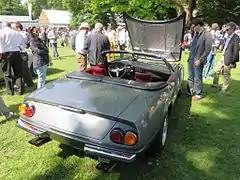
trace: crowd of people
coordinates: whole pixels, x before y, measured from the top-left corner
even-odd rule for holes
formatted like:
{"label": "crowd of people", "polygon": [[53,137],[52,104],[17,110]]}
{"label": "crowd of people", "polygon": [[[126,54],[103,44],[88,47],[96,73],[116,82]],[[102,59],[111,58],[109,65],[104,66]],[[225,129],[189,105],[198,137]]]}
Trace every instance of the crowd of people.
{"label": "crowd of people", "polygon": [[[183,46],[186,53],[189,52],[188,65],[188,95],[193,96],[193,101],[198,101],[202,99],[203,95],[203,79],[208,78],[213,78],[213,82],[212,87],[219,87],[219,75],[222,73],[224,76],[224,81],[220,93],[225,93],[230,83],[231,75],[231,69],[236,68],[236,64],[239,60],[239,46],[240,30],[236,23],[230,22],[225,25],[223,25],[221,31],[217,23],[212,24],[211,28],[207,28],[203,25],[206,24],[200,19],[195,19],[191,24],[190,30],[185,34]],[[214,71],[213,70],[215,59],[215,55],[218,50],[222,51],[222,55],[220,60],[216,63],[216,67]]]}

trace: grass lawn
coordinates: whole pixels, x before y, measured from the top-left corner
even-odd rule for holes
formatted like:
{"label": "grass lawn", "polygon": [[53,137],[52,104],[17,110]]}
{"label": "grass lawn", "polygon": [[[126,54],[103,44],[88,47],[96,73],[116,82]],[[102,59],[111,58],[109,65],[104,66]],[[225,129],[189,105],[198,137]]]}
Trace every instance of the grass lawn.
{"label": "grass lawn", "polygon": [[[6,121],[2,118],[0,120],[0,158],[0,180],[27,180],[54,179],[58,180],[62,179],[67,180],[74,179],[89,180],[114,179],[131,180],[135,179],[172,180],[196,180],[200,179],[221,180],[240,180],[240,97],[238,88],[240,84],[240,67],[233,70],[232,81],[228,92],[223,95],[219,94],[219,89],[210,88],[211,80],[204,81],[204,93],[205,98],[199,102],[192,102],[183,95],[177,101],[171,121],[170,135],[165,150],[161,156],[150,157],[142,158],[132,164],[119,164],[112,174],[103,174],[95,169],[97,162],[85,157],[78,157],[82,155],[76,151],[63,152],[59,146],[58,142],[53,141],[39,148],[31,146],[28,142],[32,137],[27,133],[14,126],[18,118],[17,114],[13,119]],[[60,48],[59,51],[62,56],[62,60],[53,60],[53,66],[49,67],[47,80],[50,81],[61,77],[65,74],[76,69],[76,61],[73,53],[70,49]],[[4,86],[1,86],[1,90],[2,96],[11,110],[17,113],[17,106],[22,103],[24,96],[6,96]],[[182,59],[186,67],[186,54]],[[26,89],[30,92],[34,89]]]}

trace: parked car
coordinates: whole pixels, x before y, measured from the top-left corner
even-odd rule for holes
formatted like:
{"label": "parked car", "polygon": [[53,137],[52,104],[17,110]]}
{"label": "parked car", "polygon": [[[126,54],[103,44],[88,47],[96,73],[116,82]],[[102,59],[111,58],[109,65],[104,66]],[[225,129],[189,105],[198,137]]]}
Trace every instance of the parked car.
{"label": "parked car", "polygon": [[[183,39],[183,30],[185,14],[169,21],[148,21],[138,20],[124,14],[127,27],[131,40],[133,51],[105,51],[102,53],[103,63],[89,68],[83,71],[77,71],[67,74],[65,77],[49,83],[42,88],[35,91],[25,98],[24,102],[19,108],[20,117],[17,123],[18,127],[36,136],[30,143],[36,146],[40,146],[48,142],[52,139],[84,151],[87,156],[98,159],[101,162],[98,167],[102,167],[106,165],[108,171],[113,166],[114,162],[131,162],[135,160],[136,156],[145,152],[154,141],[161,151],[164,147],[167,137],[169,116],[180,91],[183,79],[183,66],[178,62],[181,58],[181,49],[179,45]],[[114,57],[114,61],[108,61],[109,57]]]}

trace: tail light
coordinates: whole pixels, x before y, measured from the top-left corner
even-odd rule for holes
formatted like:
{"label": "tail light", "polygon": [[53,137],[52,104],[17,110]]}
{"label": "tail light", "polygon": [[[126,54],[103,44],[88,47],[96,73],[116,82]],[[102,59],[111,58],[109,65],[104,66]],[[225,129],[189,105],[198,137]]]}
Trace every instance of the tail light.
{"label": "tail light", "polygon": [[33,106],[28,106],[27,104],[24,104],[20,105],[18,109],[19,113],[28,117],[32,117],[34,114],[35,113],[34,108]]}
{"label": "tail light", "polygon": [[120,129],[115,129],[111,132],[110,137],[112,142],[120,144],[125,144],[129,146],[132,146],[136,144],[138,139],[136,134],[132,132],[130,132],[130,131],[124,134],[122,130]]}
{"label": "tail light", "polygon": [[123,141],[124,136],[123,135],[122,131],[118,129],[116,129],[112,131],[110,137],[112,142],[118,143],[122,143]]}
{"label": "tail light", "polygon": [[124,143],[130,146],[132,146],[136,144],[137,142],[137,135],[135,133],[131,132],[127,132],[124,137]]}

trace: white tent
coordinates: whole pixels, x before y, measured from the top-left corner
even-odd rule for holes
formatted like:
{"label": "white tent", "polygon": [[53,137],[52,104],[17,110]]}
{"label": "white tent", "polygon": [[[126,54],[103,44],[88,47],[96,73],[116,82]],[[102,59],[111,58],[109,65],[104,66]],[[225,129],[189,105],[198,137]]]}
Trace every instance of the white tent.
{"label": "white tent", "polygon": [[69,12],[60,10],[45,10],[43,9],[40,15],[39,20],[41,25],[53,26],[60,27],[66,27],[70,24],[71,18],[71,14]]}
{"label": "white tent", "polygon": [[38,26],[38,20],[31,20],[30,21],[29,16],[24,16],[8,15],[0,15],[0,28],[3,26],[1,25],[3,21],[4,22],[5,21],[10,23],[19,22],[23,25],[24,29],[25,29],[31,26]]}

